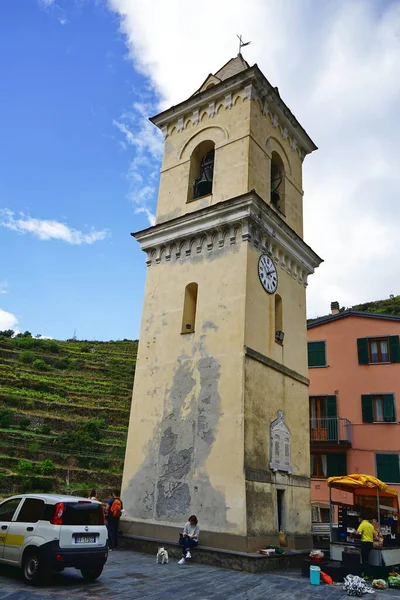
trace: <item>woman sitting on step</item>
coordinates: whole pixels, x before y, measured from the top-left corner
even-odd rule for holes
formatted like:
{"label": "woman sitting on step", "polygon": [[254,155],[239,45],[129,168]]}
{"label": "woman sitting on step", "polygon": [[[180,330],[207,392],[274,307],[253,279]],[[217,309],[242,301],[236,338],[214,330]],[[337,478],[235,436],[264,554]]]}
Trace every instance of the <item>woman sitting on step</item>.
{"label": "woman sitting on step", "polygon": [[191,549],[198,545],[200,530],[197,517],[195,515],[191,515],[188,521],[185,525],[183,532],[183,548],[182,557],[178,563],[179,564],[185,564],[185,559],[191,559]]}

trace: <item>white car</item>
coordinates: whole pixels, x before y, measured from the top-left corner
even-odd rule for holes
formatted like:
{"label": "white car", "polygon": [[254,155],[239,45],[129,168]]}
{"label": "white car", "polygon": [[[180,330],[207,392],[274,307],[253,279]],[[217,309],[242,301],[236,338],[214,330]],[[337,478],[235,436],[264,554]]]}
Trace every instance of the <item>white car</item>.
{"label": "white car", "polygon": [[0,563],[22,567],[23,577],[26,583],[33,585],[39,583],[50,570],[59,572],[68,567],[79,569],[85,579],[93,581],[100,576],[108,556],[108,537],[103,508],[100,502],[72,496],[43,494],[19,494],[0,502]]}

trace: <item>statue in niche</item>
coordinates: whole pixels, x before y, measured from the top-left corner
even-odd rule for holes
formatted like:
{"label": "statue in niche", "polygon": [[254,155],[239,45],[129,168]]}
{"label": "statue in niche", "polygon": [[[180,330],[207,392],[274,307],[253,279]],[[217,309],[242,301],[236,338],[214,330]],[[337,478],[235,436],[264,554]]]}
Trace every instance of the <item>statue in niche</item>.
{"label": "statue in niche", "polygon": [[284,414],[281,410],[277,411],[278,418],[271,423],[270,428],[270,468],[275,471],[284,471],[290,474],[292,472],[291,461],[291,433],[284,421]]}

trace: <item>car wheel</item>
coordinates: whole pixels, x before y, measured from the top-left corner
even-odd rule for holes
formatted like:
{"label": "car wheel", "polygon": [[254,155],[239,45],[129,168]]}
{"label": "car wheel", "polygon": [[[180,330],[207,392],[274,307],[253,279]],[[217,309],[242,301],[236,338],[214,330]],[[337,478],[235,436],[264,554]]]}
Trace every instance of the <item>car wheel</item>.
{"label": "car wheel", "polygon": [[23,578],[25,582],[30,585],[36,585],[42,581],[44,573],[43,571],[41,559],[38,552],[31,552],[24,558],[22,567],[23,571]]}
{"label": "car wheel", "polygon": [[103,568],[104,567],[95,567],[93,568],[87,568],[81,569],[81,573],[83,577],[86,581],[93,581],[97,579],[102,574]]}

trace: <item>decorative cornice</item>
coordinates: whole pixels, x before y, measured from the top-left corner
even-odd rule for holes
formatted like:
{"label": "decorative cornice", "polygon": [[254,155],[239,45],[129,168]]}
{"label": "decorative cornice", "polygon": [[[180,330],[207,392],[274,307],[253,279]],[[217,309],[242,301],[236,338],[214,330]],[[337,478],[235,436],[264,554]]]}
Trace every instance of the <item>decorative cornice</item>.
{"label": "decorative cornice", "polygon": [[217,105],[222,104],[226,110],[230,110],[238,96],[244,101],[258,101],[263,114],[269,115],[273,127],[279,130],[283,140],[288,140],[291,151],[297,151],[302,160],[308,154],[317,149],[317,147],[280,97],[278,90],[271,85],[256,65],[219,83],[206,90],[191,97],[187,100],[149,119],[162,130],[164,137],[168,136],[168,131],[175,129],[179,132],[184,130],[189,119],[195,127],[200,124],[199,115],[205,111],[211,119],[215,116]]}
{"label": "decorative cornice", "polygon": [[253,190],[252,192],[193,212],[132,234],[140,243],[147,256],[146,264],[150,266],[164,261],[189,259],[194,256],[204,256],[230,245],[247,242],[270,256],[278,266],[289,274],[302,285],[307,286],[307,278],[323,260],[283,221],[281,217],[262,200]]}

